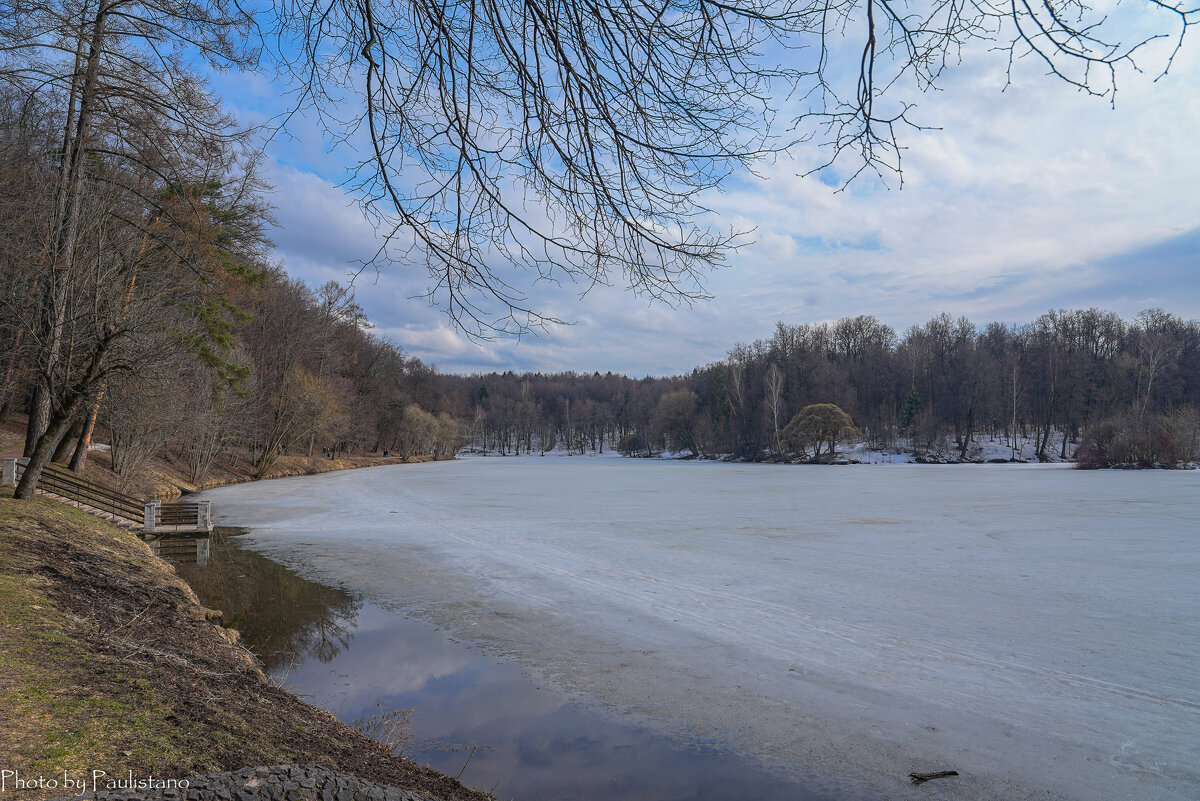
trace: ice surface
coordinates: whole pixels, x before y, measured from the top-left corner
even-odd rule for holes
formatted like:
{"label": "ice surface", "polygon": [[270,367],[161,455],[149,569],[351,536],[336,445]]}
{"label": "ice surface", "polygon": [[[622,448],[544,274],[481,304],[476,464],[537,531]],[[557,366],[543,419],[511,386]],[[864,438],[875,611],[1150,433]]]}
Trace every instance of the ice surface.
{"label": "ice surface", "polygon": [[[686,737],[717,738],[787,775],[824,777],[848,796],[943,798],[1200,799],[1200,544],[1200,472],[1075,471],[1062,466],[1004,465],[786,466],[528,457],[385,467],[224,488],[210,492],[219,521],[253,528],[251,546],[324,582],[341,584],[375,602],[408,609],[513,660],[582,701]],[[962,777],[911,788],[908,772],[956,769]]]}

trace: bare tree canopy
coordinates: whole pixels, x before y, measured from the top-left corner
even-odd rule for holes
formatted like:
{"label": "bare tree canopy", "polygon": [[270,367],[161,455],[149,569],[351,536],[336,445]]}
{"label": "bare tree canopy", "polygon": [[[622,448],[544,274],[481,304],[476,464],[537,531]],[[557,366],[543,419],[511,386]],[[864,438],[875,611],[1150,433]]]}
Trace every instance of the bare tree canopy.
{"label": "bare tree canopy", "polygon": [[335,0],[287,0],[276,4],[279,29],[296,53],[290,64],[309,102],[328,112],[349,94],[363,101],[351,119],[324,118],[339,135],[370,146],[348,184],[360,194],[385,240],[375,263],[425,259],[434,284],[429,294],[470,334],[519,333],[554,320],[528,307],[522,287],[539,280],[570,280],[585,289],[618,277],[637,293],[675,301],[704,296],[700,277],[742,241],[737,231],[715,229],[706,221],[702,195],[733,171],[800,142],[824,147],[829,161],[850,160],[849,173],[899,171],[898,129],[908,124],[912,97],[931,87],[973,42],[1008,52],[1009,60],[1032,58],[1052,74],[1088,93],[1112,96],[1120,69],[1140,69],[1135,59],[1155,39],[1167,39],[1154,68],[1165,72],[1199,11],[1182,3],[1153,2],[1135,16],[1140,32],[1113,30],[1103,14],[1075,0],[1061,3],[919,0],[802,0],[619,2]]}
{"label": "bare tree canopy", "polygon": [[[1140,8],[1095,10],[1081,2],[898,0],[684,0],[579,2],[564,0],[272,0],[253,12],[231,0],[32,0],[0,5],[0,79],[58,91],[72,100],[98,89],[82,130],[128,119],[137,105],[185,129],[197,127],[196,119],[172,118],[180,99],[205,95],[184,67],[203,60],[215,68],[254,69],[264,37],[279,37],[273,50],[294,82],[300,105],[319,116],[332,137],[360,155],[348,183],[383,236],[373,264],[424,262],[431,276],[429,294],[469,335],[519,334],[557,320],[549,310],[531,308],[526,291],[538,281],[568,282],[583,290],[619,281],[639,294],[675,302],[704,296],[703,275],[747,239],[738,231],[712,225],[704,196],[731,174],[796,145],[822,148],[823,158],[846,165],[845,174],[898,172],[901,128],[936,121],[913,118],[910,105],[969,50],[992,48],[1031,62],[1085,93],[1113,97],[1121,70],[1140,70],[1143,55],[1165,74],[1200,10],[1192,0],[1155,0]],[[66,137],[65,156],[86,151],[88,143]]]}

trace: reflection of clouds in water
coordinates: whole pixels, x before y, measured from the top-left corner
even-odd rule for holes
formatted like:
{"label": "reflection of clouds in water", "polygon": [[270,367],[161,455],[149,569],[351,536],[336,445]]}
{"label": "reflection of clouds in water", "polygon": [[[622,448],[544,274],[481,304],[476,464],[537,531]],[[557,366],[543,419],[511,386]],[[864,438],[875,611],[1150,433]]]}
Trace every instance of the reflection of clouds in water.
{"label": "reflection of clouds in water", "polygon": [[[462,673],[471,662],[464,654],[454,653],[443,635],[420,624],[391,615],[367,604],[360,612],[354,647],[341,652],[325,666],[308,663],[297,664],[287,674],[288,685],[303,684],[305,694],[313,696],[316,703],[356,714],[371,709],[379,698],[421,691],[432,681]],[[391,618],[393,625],[383,625],[386,618]]]}
{"label": "reflection of clouds in water", "polygon": [[412,703],[432,707],[436,717],[421,720],[422,735],[431,739],[464,739],[464,733],[494,727],[510,731],[518,730],[532,720],[552,713],[563,705],[564,701],[555,694],[535,687],[515,666],[487,661],[474,661],[466,671],[431,682],[419,696],[411,698]]}
{"label": "reflection of clouds in water", "polygon": [[722,752],[682,747],[643,730],[602,719],[564,701],[557,693],[537,687],[517,666],[499,661],[471,647],[450,641],[441,631],[367,603],[362,607],[353,644],[327,665],[303,663],[287,675],[287,686],[348,722],[392,710],[415,709],[408,723],[414,741],[405,746],[405,755],[454,775],[467,766],[462,777],[471,787],[496,788],[501,797],[563,797],[564,786],[577,801],[618,797],[631,801],[656,801],[669,798],[726,799],[748,796],[763,800],[800,801],[812,797],[793,784],[784,784]]}
{"label": "reflection of clouds in water", "polygon": [[339,654],[329,665],[299,664],[286,674],[289,686],[303,686],[303,692],[319,704],[338,710],[345,720],[370,712],[383,697],[389,699],[388,708],[419,706],[424,712],[416,722],[431,728],[420,735],[429,739],[444,738],[457,729],[473,729],[493,723],[548,714],[561,706],[562,701],[532,685],[517,668],[497,663],[482,653],[448,640],[444,634],[428,626],[366,603],[359,616],[359,629],[353,647]]}
{"label": "reflection of clouds in water", "polygon": [[[502,797],[570,797],[576,801],[598,801],[618,796],[629,801],[750,797],[765,801],[801,801],[810,797],[794,784],[784,783],[724,753],[682,748],[659,736],[587,713],[529,679],[520,668],[453,640],[429,624],[357,599],[343,590],[304,579],[287,567],[237,546],[253,541],[249,537],[226,540],[217,569],[188,577],[204,588],[201,597],[217,595],[245,606],[225,608],[253,625],[261,650],[295,655],[277,662],[273,672],[288,688],[351,723],[411,709],[414,713],[401,724],[404,753],[453,775],[468,767],[462,778],[473,787],[496,788]],[[486,628],[501,614],[484,604],[454,602],[440,605],[464,622]],[[296,566],[311,571],[319,559]]]}
{"label": "reflection of clouds in water", "polygon": [[[640,729],[595,717],[568,703],[541,715],[529,710],[490,716],[477,726],[463,724],[438,738],[441,744],[480,745],[462,778],[471,786],[496,789],[498,797],[597,799],[619,798],[623,801],[656,801],[682,799],[721,801],[743,798],[786,801],[807,801],[821,797],[798,785],[783,782],[721,750],[673,742]],[[452,774],[464,765],[464,751],[418,746],[414,756]]]}

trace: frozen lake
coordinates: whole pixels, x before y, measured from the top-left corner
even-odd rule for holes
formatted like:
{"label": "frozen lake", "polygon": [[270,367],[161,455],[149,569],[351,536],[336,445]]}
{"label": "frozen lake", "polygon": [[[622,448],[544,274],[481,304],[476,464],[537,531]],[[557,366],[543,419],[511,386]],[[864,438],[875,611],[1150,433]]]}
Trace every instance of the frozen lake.
{"label": "frozen lake", "polygon": [[[340,586],[374,605],[432,622],[452,636],[496,655],[581,705],[690,741],[722,742],[781,776],[822,780],[823,788],[845,797],[1025,799],[1195,799],[1200,797],[1200,472],[1080,472],[1059,466],[1005,465],[801,467],[614,459],[610,458],[489,458],[359,470],[211,490],[219,522],[251,528],[248,546],[325,584]],[[907,773],[955,769],[962,775],[912,788]]]}

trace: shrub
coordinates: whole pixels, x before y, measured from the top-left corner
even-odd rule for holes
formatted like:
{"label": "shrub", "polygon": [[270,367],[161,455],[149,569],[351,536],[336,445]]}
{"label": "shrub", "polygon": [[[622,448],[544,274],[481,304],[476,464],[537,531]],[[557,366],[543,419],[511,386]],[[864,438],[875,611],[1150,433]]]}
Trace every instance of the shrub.
{"label": "shrub", "polygon": [[831,460],[835,457],[837,443],[858,436],[858,431],[849,415],[837,405],[824,403],[806,406],[794,416],[781,433],[781,442],[787,450],[807,455],[808,448],[812,448],[812,461]]}
{"label": "shrub", "polygon": [[1153,415],[1140,417],[1128,414],[1104,420],[1088,429],[1074,455],[1076,466],[1082,469],[1095,469],[1111,467],[1186,467],[1197,459],[1196,445],[1200,438],[1200,418],[1194,409],[1184,407],[1164,416]]}
{"label": "shrub", "polygon": [[631,433],[623,436],[617,444],[617,448],[619,452],[626,456],[644,453],[646,450],[646,445],[644,439],[638,434]]}

